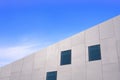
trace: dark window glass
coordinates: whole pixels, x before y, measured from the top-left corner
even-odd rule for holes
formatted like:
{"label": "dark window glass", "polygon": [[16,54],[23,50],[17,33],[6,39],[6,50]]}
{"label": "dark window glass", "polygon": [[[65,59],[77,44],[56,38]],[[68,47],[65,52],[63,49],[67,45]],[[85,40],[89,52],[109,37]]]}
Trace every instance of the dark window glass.
{"label": "dark window glass", "polygon": [[65,50],[67,51],[62,51],[61,54],[61,65],[64,65],[71,64],[71,50]]}
{"label": "dark window glass", "polygon": [[54,72],[47,72],[47,75],[46,80],[57,80],[57,71],[52,71]]}
{"label": "dark window glass", "polygon": [[89,57],[89,61],[100,60],[101,60],[101,54],[100,45],[92,45],[94,46],[89,46],[88,49]]}

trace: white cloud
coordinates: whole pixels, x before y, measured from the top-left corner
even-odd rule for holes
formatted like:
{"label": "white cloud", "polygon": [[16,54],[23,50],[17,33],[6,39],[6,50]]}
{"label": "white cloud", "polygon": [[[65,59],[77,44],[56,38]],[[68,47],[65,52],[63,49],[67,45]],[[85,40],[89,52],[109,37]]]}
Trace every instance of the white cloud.
{"label": "white cloud", "polygon": [[26,35],[26,36],[19,37],[19,41],[17,42],[11,42],[14,43],[10,46],[6,45],[8,44],[4,45],[7,47],[0,47],[0,66],[3,66],[10,63],[22,58],[39,50],[42,48],[43,48],[51,44],[53,42],[48,41],[50,42],[44,41],[46,42],[42,41],[40,41],[42,40],[30,35]]}
{"label": "white cloud", "polygon": [[42,44],[44,43],[40,44],[42,45],[33,43],[25,44],[23,43],[22,45],[10,46],[11,47],[0,48],[0,66],[2,66],[12,62],[16,60],[26,56],[41,49],[42,48],[44,47],[41,47],[41,45],[46,46]]}

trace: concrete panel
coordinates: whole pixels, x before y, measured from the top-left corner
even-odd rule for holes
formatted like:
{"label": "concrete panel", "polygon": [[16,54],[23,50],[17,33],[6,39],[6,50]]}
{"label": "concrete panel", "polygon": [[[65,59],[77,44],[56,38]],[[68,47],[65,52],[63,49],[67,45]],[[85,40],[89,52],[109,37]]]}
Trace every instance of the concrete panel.
{"label": "concrete panel", "polygon": [[85,45],[83,44],[81,45],[79,45],[72,47],[72,65],[81,64],[85,64],[86,57],[85,52]]}
{"label": "concrete panel", "polygon": [[120,71],[120,57],[118,57],[118,61],[119,67],[119,73]]}
{"label": "concrete panel", "polygon": [[102,23],[98,26],[100,26],[100,39],[103,39],[112,37],[116,36],[114,34],[114,25],[112,19],[107,21],[103,23]]}
{"label": "concrete panel", "polygon": [[10,77],[10,80],[20,80],[20,72],[16,72],[18,73],[12,73]]}
{"label": "concrete panel", "polygon": [[114,72],[112,73],[117,72],[119,71],[119,67],[118,63],[112,63],[108,64],[103,64],[103,72]]}
{"label": "concrete panel", "polygon": [[2,71],[3,67],[1,67],[0,76],[1,79],[3,76],[3,71],[2,73],[3,69]]}
{"label": "concrete panel", "polygon": [[116,16],[118,17],[114,17],[117,18],[120,22],[120,15]]}
{"label": "concrete panel", "polygon": [[23,59],[19,60],[13,63],[12,64],[11,72],[13,73],[16,72],[21,72],[23,63]]}
{"label": "concrete panel", "polygon": [[58,59],[59,55],[58,44],[54,44],[54,45],[48,47],[47,52],[47,56],[46,69],[47,73],[49,71],[56,71],[57,70],[57,66],[59,66],[58,61],[59,57]]}
{"label": "concrete panel", "polygon": [[4,77],[9,77],[11,74],[11,70],[12,64],[8,64],[10,65],[7,65],[1,68],[1,75],[2,79]]}
{"label": "concrete panel", "polygon": [[57,79],[58,80],[72,80],[72,77],[69,71],[69,73],[63,72],[65,73],[59,73]]}
{"label": "concrete panel", "polygon": [[58,71],[57,80],[72,80],[72,65],[63,65],[65,66],[60,66],[58,69]]}
{"label": "concrete panel", "polygon": [[113,38],[109,38],[107,39],[101,40],[101,48],[102,62],[103,64],[112,63],[116,63],[118,60],[116,48],[116,40]]}
{"label": "concrete panel", "polygon": [[46,72],[44,70],[40,69],[36,70],[34,70],[32,74],[32,80],[45,80],[46,74]]}
{"label": "concrete panel", "polygon": [[1,70],[1,66],[0,69],[0,80],[1,78],[1,72],[2,74]]}
{"label": "concrete panel", "polygon": [[119,15],[117,17],[120,21],[120,15]]}
{"label": "concrete panel", "polygon": [[87,65],[87,80],[102,80],[102,65],[100,61],[99,62],[97,61],[92,61],[94,62],[89,62]]}
{"label": "concrete panel", "polygon": [[120,74],[118,66],[118,63],[114,63],[112,64],[104,64],[103,67],[103,80],[119,80],[120,78]]}
{"label": "concrete panel", "polygon": [[58,67],[62,66],[60,65],[61,61],[61,51],[59,51],[58,60]]}
{"label": "concrete panel", "polygon": [[120,19],[116,18],[112,20],[114,21],[115,34],[116,40],[120,40]]}
{"label": "concrete panel", "polygon": [[116,46],[117,44],[117,53],[120,58],[120,40],[118,40]]}
{"label": "concrete panel", "polygon": [[96,26],[95,26],[91,28],[86,31],[85,30],[85,35],[86,43],[93,43],[91,42],[98,43],[99,41],[99,37],[100,33],[99,35],[99,29],[98,25]]}
{"label": "concrete panel", "polygon": [[72,69],[72,80],[86,80],[86,65],[84,64],[73,64]]}
{"label": "concrete panel", "polygon": [[58,71],[57,80],[72,80],[72,69],[68,68],[69,69],[63,68],[65,69],[59,69]]}
{"label": "concrete panel", "polygon": [[71,37],[71,44],[72,46],[76,46],[82,44],[86,43],[85,42],[85,32],[81,32]]}
{"label": "concrete panel", "polygon": [[6,78],[1,78],[0,80],[10,80],[9,77],[4,77]]}
{"label": "concrete panel", "polygon": [[64,72],[68,71],[72,72],[72,65],[65,65],[61,66],[58,66],[58,71],[60,72]]}
{"label": "concrete panel", "polygon": [[44,49],[40,51],[35,54],[34,63],[34,69],[45,69],[46,61],[47,49]]}
{"label": "concrete panel", "polygon": [[69,49],[71,49],[71,38],[68,38],[58,43],[59,47],[60,52],[61,51]]}
{"label": "concrete panel", "polygon": [[22,74],[27,74],[32,73],[33,66],[34,56],[35,55],[29,55],[31,56],[27,56],[25,59],[24,57],[24,60],[22,68]]}
{"label": "concrete panel", "polygon": [[31,74],[26,74],[28,75],[24,75],[20,76],[20,80],[32,80],[32,78]]}

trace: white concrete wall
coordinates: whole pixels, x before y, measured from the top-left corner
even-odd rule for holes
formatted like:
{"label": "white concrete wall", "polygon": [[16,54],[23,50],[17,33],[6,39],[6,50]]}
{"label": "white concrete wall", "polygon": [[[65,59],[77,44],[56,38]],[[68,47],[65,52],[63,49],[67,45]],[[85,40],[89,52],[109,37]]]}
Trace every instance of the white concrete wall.
{"label": "white concrete wall", "polygon": [[[37,53],[30,55],[22,59],[5,66],[0,68],[0,80],[46,80],[46,72],[55,71],[57,71],[57,80],[120,80],[120,16],[118,16],[116,17],[111,19],[107,21],[93,27],[85,31],[75,35],[71,37],[61,41],[42,50],[37,52]],[[88,46],[95,45],[100,43],[101,47],[101,56],[102,56],[101,60],[98,60],[89,62],[88,57]],[[72,60],[71,64],[67,65],[64,65],[60,66],[60,57],[61,51],[67,50],[71,49],[72,51]]]}

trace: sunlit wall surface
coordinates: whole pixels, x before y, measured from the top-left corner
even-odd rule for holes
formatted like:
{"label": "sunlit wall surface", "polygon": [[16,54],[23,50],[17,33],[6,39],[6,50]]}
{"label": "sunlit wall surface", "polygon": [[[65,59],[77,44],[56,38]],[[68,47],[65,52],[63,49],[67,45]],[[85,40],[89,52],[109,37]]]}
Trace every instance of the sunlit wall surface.
{"label": "sunlit wall surface", "polygon": [[26,57],[20,60],[14,62],[10,64],[0,68],[0,80],[120,80],[120,16],[118,16],[116,17],[111,19],[107,21],[97,25],[85,31],[79,33],[71,37],[52,45],[44,49]]}

